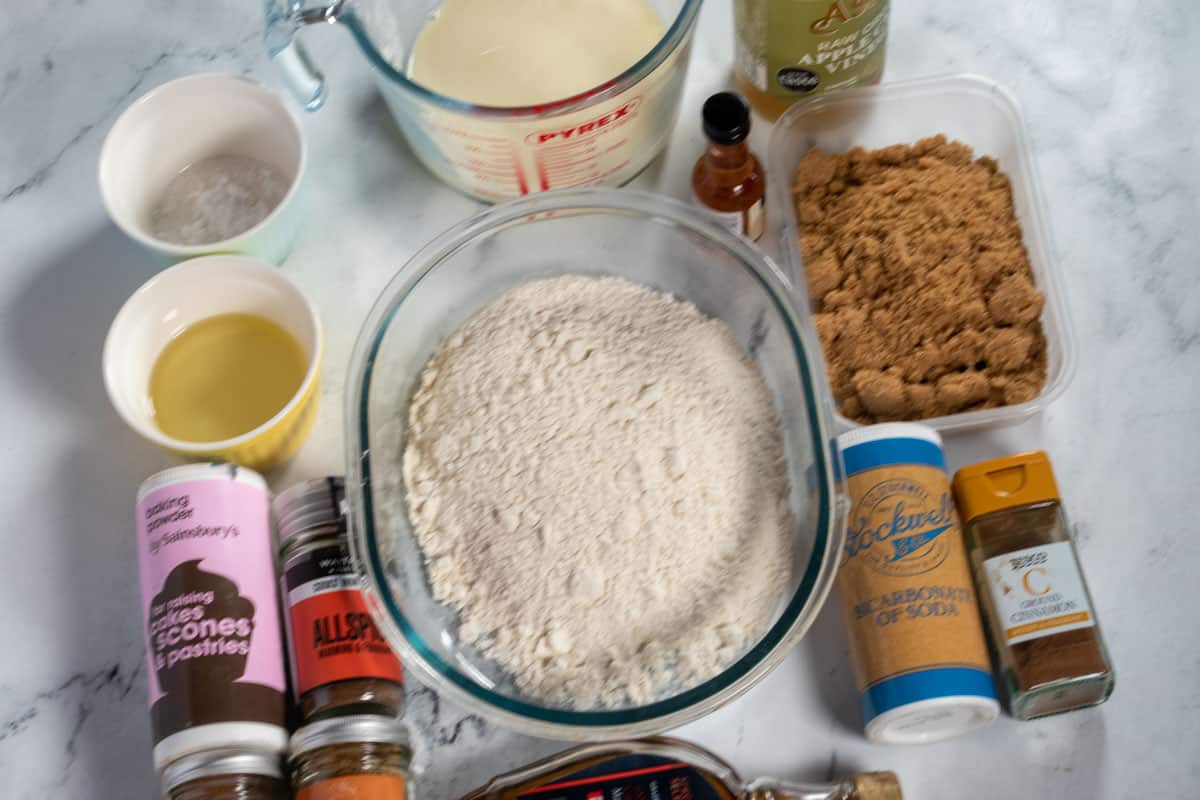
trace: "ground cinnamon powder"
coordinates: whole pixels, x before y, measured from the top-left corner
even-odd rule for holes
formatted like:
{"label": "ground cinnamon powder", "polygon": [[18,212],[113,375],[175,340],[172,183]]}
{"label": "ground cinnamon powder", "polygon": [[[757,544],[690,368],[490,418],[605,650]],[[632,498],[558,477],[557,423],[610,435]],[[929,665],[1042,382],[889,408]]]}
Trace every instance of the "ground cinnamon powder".
{"label": "ground cinnamon powder", "polygon": [[909,145],[899,144],[871,152],[858,147],[838,155],[812,149],[800,160],[793,188],[809,291],[835,397],[842,415],[862,423],[923,419],[939,415],[1024,402],[1038,395],[1046,381],[1046,344],[1039,318],[1045,299],[1036,288],[1014,211],[1009,180],[990,157],[974,158],[970,147],[939,135]]}

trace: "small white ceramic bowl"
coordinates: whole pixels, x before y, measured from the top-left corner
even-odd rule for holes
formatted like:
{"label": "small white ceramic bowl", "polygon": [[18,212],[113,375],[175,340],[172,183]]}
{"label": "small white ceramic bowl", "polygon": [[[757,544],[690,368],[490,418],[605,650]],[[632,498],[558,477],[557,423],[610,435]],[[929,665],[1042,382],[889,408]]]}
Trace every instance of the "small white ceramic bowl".
{"label": "small white ceramic bowl", "polygon": [[[115,317],[106,339],[103,352],[103,372],[106,388],[114,408],[130,427],[152,443],[190,459],[226,461],[255,469],[264,470],[290,457],[306,439],[315,417],[319,396],[319,374],[323,348],[322,333],[315,308],[301,290],[277,268],[253,258],[232,254],[207,256],[186,261],[162,271],[134,292]],[[303,382],[286,406],[267,422],[240,436],[216,442],[190,442],[169,437],[156,425],[149,389],[151,371],[162,349],[187,326],[209,317],[229,313],[250,313],[265,317],[288,331],[304,349],[309,363]]]}
{"label": "small white ceramic bowl", "polygon": [[[299,195],[307,158],[301,123],[279,95],[250,80],[221,74],[204,74],[178,79],[155,88],[134,102],[118,119],[104,141],[99,162],[99,186],[104,205],[112,220],[131,238],[171,261],[220,252],[243,253],[279,264],[290,251],[300,228]],[[168,183],[190,164],[217,155],[242,155],[270,164],[290,181],[289,189],[277,207],[258,224],[233,238],[202,245],[181,245],[152,236],[150,220],[153,209]]]}

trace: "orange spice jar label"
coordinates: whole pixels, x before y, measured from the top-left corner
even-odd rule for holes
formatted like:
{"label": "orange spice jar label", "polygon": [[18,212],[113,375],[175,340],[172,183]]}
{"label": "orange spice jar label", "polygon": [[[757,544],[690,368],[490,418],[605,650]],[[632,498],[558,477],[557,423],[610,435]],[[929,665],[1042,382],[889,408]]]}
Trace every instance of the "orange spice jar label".
{"label": "orange spice jar label", "polygon": [[318,781],[302,788],[295,794],[295,800],[407,800],[407,786],[404,776],[395,774],[363,774],[336,777]]}
{"label": "orange spice jar label", "polygon": [[338,545],[312,550],[289,562],[285,574],[285,583],[297,694],[302,695],[313,688],[337,681],[362,678],[377,678],[402,682],[401,665],[371,618],[346,551]]}
{"label": "orange spice jar label", "polygon": [[870,464],[856,471],[847,454],[847,486],[852,502],[847,537],[837,581],[854,652],[858,686],[861,692],[885,681],[923,670],[963,668],[991,672],[959,519],[953,505],[948,477],[942,467],[922,463]]}

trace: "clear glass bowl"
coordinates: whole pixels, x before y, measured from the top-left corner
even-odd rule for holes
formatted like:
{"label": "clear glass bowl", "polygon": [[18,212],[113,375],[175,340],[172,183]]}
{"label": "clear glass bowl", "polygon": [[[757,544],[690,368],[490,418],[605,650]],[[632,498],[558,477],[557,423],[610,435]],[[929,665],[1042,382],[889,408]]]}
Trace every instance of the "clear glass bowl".
{"label": "clear glass bowl", "polygon": [[[945,433],[1017,424],[1038,413],[1063,392],[1074,374],[1076,350],[1059,268],[1051,240],[1044,203],[1022,114],[1014,96],[990,79],[972,75],[953,75],[839,91],[793,106],[776,122],[768,148],[768,173],[772,213],[781,225],[781,250],[789,268],[788,276],[800,290],[799,303],[809,306],[792,190],[797,163],[814,145],[828,152],[843,152],[857,145],[871,150],[898,143],[908,143],[940,133],[971,146],[977,154],[993,156],[1010,179],[1015,213],[1021,227],[1035,283],[1047,298],[1041,318],[1047,345],[1047,380],[1040,394],[1028,402],[919,420]],[[837,414],[837,421],[843,429],[857,428],[859,424]]]}
{"label": "clear glass bowl", "polygon": [[[793,307],[791,286],[762,252],[675,200],[632,191],[586,189],[547,193],[498,206],[452,228],[418,252],[387,286],[363,327],[353,354],[346,396],[348,479],[354,554],[364,574],[364,589],[377,622],[411,673],[478,714],[532,735],[580,740],[642,735],[683,724],[731,701],[776,666],[813,621],[830,588],[844,532],[844,508],[835,479],[836,450],[831,439],[831,401],[809,316]],[[517,284],[563,273],[618,275],[689,300],[707,314],[724,320],[762,369],[781,413],[795,522],[793,578],[767,634],[721,674],[699,685],[683,686],[649,704],[618,709],[584,710],[548,706],[517,691],[508,675],[458,639],[456,614],[432,599],[421,553],[407,517],[400,464],[406,436],[407,405],[422,367],[442,339],[481,306]]]}

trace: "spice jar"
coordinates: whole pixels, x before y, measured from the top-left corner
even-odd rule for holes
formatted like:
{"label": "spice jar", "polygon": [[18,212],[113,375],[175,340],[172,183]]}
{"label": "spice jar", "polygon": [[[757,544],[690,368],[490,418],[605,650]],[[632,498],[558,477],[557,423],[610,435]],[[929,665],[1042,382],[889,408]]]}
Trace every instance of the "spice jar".
{"label": "spice jar", "polygon": [[225,748],[198,752],[180,758],[167,766],[162,776],[164,795],[168,800],[286,800],[289,796],[279,753],[252,749]]}
{"label": "spice jar", "polygon": [[293,683],[304,722],[332,713],[381,713],[396,716],[401,713],[404,699],[401,666],[369,614],[348,549],[343,478],[331,477],[296,484],[276,497],[274,504],[278,525],[283,568],[282,587],[289,636]]}
{"label": "spice jar", "polygon": [[1113,691],[1114,675],[1070,533],[1049,459],[1044,452],[1031,452],[980,463],[959,470],[954,477],[955,496],[966,525],[966,539],[980,595],[984,598],[993,643],[1000,657],[1012,716],[1029,719],[1103,703]]}
{"label": "spice jar", "polygon": [[363,714],[327,718],[302,727],[292,736],[289,766],[296,800],[330,800],[345,798],[369,800],[406,800],[412,752],[407,726],[395,718]]}

